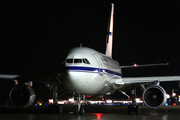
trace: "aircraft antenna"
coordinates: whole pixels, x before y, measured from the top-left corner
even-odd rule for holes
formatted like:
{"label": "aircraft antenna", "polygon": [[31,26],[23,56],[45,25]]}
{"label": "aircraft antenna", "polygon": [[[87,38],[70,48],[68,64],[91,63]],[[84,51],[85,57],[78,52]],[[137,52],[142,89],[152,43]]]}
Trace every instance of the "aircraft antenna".
{"label": "aircraft antenna", "polygon": [[80,47],[82,47],[82,43],[80,43]]}

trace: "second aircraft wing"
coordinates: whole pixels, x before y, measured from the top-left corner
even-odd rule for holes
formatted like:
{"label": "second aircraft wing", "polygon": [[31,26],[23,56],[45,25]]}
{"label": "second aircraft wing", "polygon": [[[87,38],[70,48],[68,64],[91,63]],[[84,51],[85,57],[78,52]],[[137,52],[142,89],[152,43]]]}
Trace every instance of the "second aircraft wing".
{"label": "second aircraft wing", "polygon": [[129,77],[125,78],[127,77],[124,78],[116,79],[118,85],[119,80],[120,81],[122,82],[120,83],[128,84],[132,84],[137,83],[141,84],[142,83],[149,83],[158,81],[159,82],[165,82],[176,81],[180,81],[180,76],[156,76],[154,77]]}

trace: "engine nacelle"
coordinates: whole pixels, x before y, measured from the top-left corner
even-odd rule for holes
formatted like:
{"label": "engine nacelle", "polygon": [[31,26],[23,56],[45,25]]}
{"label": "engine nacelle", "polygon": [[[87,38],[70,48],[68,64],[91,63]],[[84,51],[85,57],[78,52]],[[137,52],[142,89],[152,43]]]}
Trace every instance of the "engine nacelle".
{"label": "engine nacelle", "polygon": [[151,85],[147,87],[143,94],[143,100],[146,105],[150,108],[158,108],[162,106],[166,103],[167,98],[166,97],[166,92],[161,86],[155,85]]}
{"label": "engine nacelle", "polygon": [[33,88],[29,86],[18,85],[13,88],[12,89],[10,92],[9,96],[11,101],[14,105],[22,107],[26,107],[32,104],[33,104],[33,103],[35,100],[36,96]]}

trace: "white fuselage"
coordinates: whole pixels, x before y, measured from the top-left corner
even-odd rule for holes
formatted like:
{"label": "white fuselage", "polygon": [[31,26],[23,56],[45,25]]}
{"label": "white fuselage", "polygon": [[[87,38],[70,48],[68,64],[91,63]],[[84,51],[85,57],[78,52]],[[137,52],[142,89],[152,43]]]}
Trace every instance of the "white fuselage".
{"label": "white fuselage", "polygon": [[111,58],[104,55],[92,49],[85,47],[81,47],[77,48],[71,49],[67,56],[65,63],[65,67],[66,71],[62,76],[60,79],[61,81],[61,86],[66,92],[71,93],[81,93],[85,95],[101,95],[110,94],[114,92],[114,89],[111,89],[111,83],[110,81],[116,78],[120,78],[122,77],[122,73],[118,63]]}

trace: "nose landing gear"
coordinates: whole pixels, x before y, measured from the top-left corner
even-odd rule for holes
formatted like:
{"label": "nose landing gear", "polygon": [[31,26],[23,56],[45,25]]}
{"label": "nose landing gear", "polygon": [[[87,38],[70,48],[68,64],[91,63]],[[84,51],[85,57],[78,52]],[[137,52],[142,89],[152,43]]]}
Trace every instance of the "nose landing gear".
{"label": "nose landing gear", "polygon": [[81,101],[81,99],[84,99],[85,101],[85,96],[84,95],[79,93],[75,93],[74,96],[74,98],[78,101],[76,105],[75,103],[74,110],[74,115],[78,115],[76,114],[80,113],[80,115],[84,115],[85,110],[84,112],[84,106],[82,106]]}

